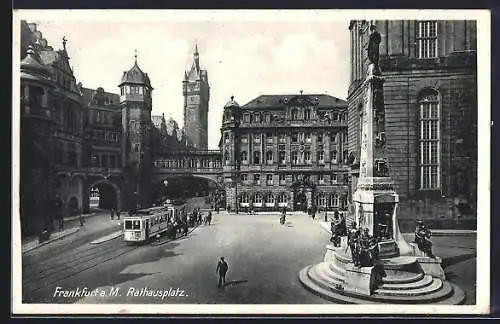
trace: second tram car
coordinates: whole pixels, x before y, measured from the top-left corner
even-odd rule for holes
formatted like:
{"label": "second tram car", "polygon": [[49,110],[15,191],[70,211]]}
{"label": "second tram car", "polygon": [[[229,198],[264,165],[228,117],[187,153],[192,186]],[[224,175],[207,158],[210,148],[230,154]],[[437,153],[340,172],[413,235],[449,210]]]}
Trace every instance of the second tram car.
{"label": "second tram car", "polygon": [[124,217],[124,241],[129,242],[144,242],[151,238],[164,233],[175,228],[177,223],[182,219],[185,209],[185,204],[180,205],[166,204],[163,206],[154,207],[132,211],[128,215]]}

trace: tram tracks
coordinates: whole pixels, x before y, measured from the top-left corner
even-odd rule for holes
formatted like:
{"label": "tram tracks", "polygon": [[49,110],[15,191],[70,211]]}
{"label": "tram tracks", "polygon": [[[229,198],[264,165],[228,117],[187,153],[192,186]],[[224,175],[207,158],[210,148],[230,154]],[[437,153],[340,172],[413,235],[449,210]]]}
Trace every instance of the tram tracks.
{"label": "tram tracks", "polygon": [[94,253],[88,253],[64,262],[59,262],[51,266],[40,269],[30,273],[23,274],[23,290],[30,292],[35,292],[47,287],[52,287],[56,284],[64,280],[74,276],[80,273],[91,269],[97,266],[131,252],[141,247],[142,246],[131,246],[127,245],[119,247],[112,245],[108,245],[98,251],[95,249],[89,249],[85,252],[96,252]]}

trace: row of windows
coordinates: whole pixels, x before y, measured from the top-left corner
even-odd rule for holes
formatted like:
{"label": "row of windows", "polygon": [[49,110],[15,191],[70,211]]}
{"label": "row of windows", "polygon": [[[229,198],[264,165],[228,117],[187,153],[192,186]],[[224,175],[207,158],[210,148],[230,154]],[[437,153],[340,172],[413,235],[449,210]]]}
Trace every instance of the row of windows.
{"label": "row of windows", "polygon": [[162,168],[221,168],[221,160],[209,160],[203,159],[199,160],[189,159],[185,159],[183,160],[168,160],[154,161],[155,167]]}
{"label": "row of windows", "polygon": [[96,167],[103,167],[116,168],[118,165],[117,160],[118,162],[118,155],[116,154],[107,154],[103,153],[101,154],[93,154],[91,158],[91,166]]}
{"label": "row of windows", "polygon": [[118,142],[120,141],[120,137],[118,132],[99,130],[87,130],[85,133],[85,138],[88,139],[102,140],[107,141]]}
{"label": "row of windows", "polygon": [[[292,150],[290,154],[291,154],[291,164],[312,164],[312,152],[309,150]],[[337,150],[330,151],[330,158],[329,162],[334,163],[338,163],[340,162],[347,163],[348,155],[348,151],[346,150],[343,151],[343,156],[339,158]],[[265,164],[274,164],[275,160],[274,151],[268,151],[265,153]],[[322,150],[320,151],[316,151],[316,161],[319,163],[326,163],[326,152]],[[264,162],[261,159],[261,151],[254,151],[252,160],[253,164],[260,164]],[[287,155],[285,150],[279,150],[278,153],[278,158],[277,162],[280,164],[286,164],[286,155]],[[247,151],[241,151],[241,164],[249,164],[249,157]],[[230,164],[229,163],[229,155],[226,151],[225,157],[226,165]]]}
{"label": "row of windows", "polygon": [[113,104],[113,101],[111,97],[107,96],[102,96],[104,97],[99,97],[93,98],[92,103],[95,105],[100,105],[100,106]]}
{"label": "row of windows", "polygon": [[113,122],[113,118],[115,115],[115,113],[106,111],[97,110],[91,109],[93,110],[89,110],[88,119],[90,124],[112,124]]}
{"label": "row of windows", "polygon": [[[318,179],[317,184],[321,185],[332,184],[348,184],[348,174],[336,174],[334,173],[330,175],[320,174],[316,175]],[[249,174],[241,174],[240,179],[243,184],[248,184],[261,185],[261,174],[253,174],[252,182],[249,181]],[[275,185],[274,178],[275,178],[274,174],[266,174],[265,179],[265,185]],[[278,174],[278,182],[275,184],[283,185],[287,184],[286,178],[287,180],[286,174]],[[300,176],[296,174],[292,174],[290,183],[294,183],[300,180]]]}
{"label": "row of windows", "polygon": [[[264,134],[243,134],[240,139],[241,143],[248,143],[249,139],[253,139],[253,143],[260,143],[264,141],[268,143],[274,143],[275,139],[274,138],[275,134],[271,132],[267,132]],[[311,143],[313,135],[307,132],[295,132],[290,134],[290,138],[292,143],[298,143],[300,142]],[[330,133],[329,138],[331,143],[347,143],[348,139],[347,132],[341,132],[339,133]],[[278,135],[278,142],[283,143],[287,143],[287,134],[282,133]],[[326,137],[324,133],[318,133],[316,136],[316,142],[323,143]],[[230,143],[230,137],[228,133],[224,133],[224,143]]]}
{"label": "row of windows", "polygon": [[[244,192],[240,195],[239,200],[242,205],[253,203],[254,204],[260,204],[264,203],[269,205],[277,203],[280,204],[287,204],[290,198],[287,193],[282,193],[278,194],[270,193],[265,194],[261,193],[257,193],[253,194]],[[345,194],[340,195],[336,193],[328,195],[328,194],[319,193],[316,197],[316,202],[317,206],[324,207],[330,206],[331,207],[347,207],[347,195]]]}
{"label": "row of windows", "polygon": [[121,95],[128,94],[138,94],[143,95],[147,97],[149,97],[150,93],[150,91],[147,87],[139,86],[134,86],[126,85],[120,88],[121,94]]}
{"label": "row of windows", "polygon": [[[267,113],[263,114],[259,113],[249,114],[251,113],[243,113],[243,123],[270,123],[272,120],[272,113]],[[300,108],[295,108],[290,111],[290,116],[291,120],[309,120],[313,119],[317,116],[311,108],[299,109]],[[331,116],[331,120],[341,122],[347,120],[347,114],[343,112],[327,112],[327,115]]]}

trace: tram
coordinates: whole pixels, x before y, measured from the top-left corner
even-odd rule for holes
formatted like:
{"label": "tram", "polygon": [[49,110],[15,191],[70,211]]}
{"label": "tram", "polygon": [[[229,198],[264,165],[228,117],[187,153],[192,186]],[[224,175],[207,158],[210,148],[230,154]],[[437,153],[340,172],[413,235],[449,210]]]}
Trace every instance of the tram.
{"label": "tram", "polygon": [[169,202],[161,206],[159,206],[131,211],[128,215],[124,217],[124,241],[129,242],[144,242],[154,237],[164,234],[168,231],[177,230],[176,226],[182,218],[185,213],[186,207],[185,203],[178,205]]}

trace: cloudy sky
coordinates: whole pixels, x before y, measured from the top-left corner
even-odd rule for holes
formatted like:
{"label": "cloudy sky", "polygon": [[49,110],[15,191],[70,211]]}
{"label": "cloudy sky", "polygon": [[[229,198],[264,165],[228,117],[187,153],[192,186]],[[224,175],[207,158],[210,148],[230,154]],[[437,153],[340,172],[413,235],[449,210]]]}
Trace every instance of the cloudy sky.
{"label": "cloudy sky", "polygon": [[303,93],[326,93],[342,99],[346,98],[349,79],[349,42],[348,19],[318,17],[311,12],[300,15],[269,15],[256,19],[250,14],[237,17],[203,14],[179,16],[167,15],[158,19],[137,16],[121,18],[111,14],[97,17],[80,16],[68,20],[66,15],[41,15],[28,21],[36,22],[44,36],[55,49],[61,48],[63,35],[68,39],[67,48],[77,81],[90,88],[103,87],[106,91],[118,93],[118,85],[123,72],[133,66],[134,52],[137,48],[139,67],[149,75],[153,86],[153,115],[164,113],[167,118],[171,116],[183,125],[183,111],[182,82],[184,72],[192,65],[194,45],[198,43],[201,67],[208,70],[211,93],[209,112],[209,148],[215,148],[219,142],[222,108],[232,94],[241,105],[262,94]]}

